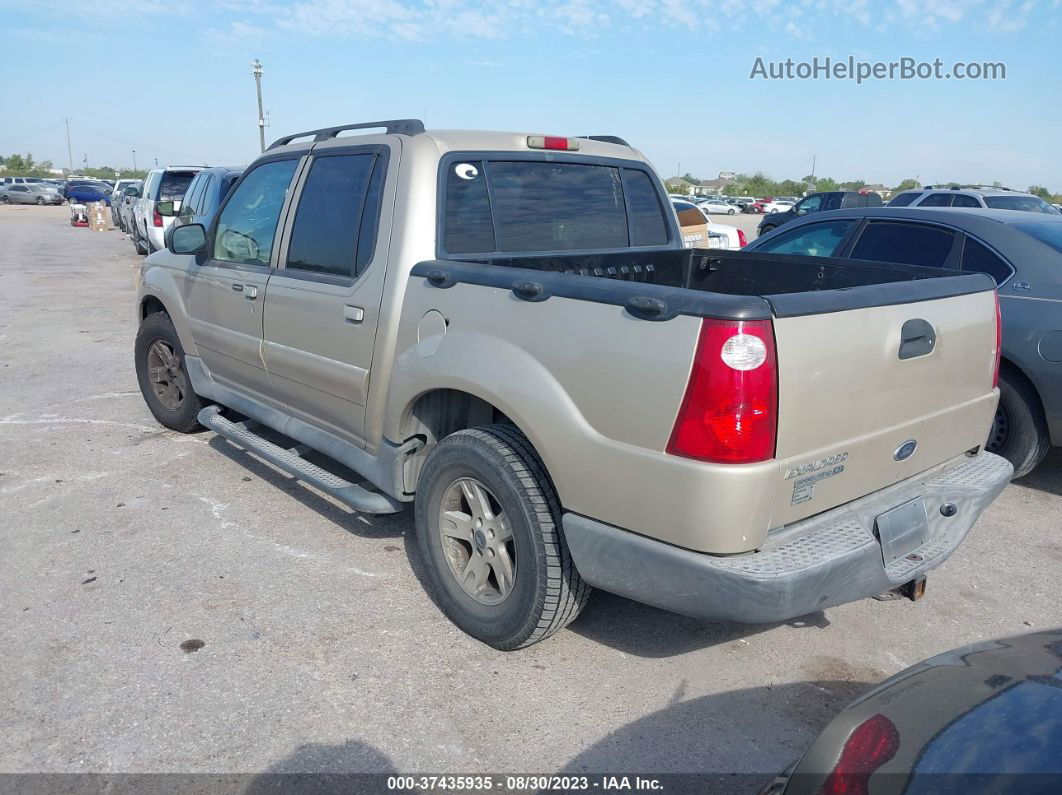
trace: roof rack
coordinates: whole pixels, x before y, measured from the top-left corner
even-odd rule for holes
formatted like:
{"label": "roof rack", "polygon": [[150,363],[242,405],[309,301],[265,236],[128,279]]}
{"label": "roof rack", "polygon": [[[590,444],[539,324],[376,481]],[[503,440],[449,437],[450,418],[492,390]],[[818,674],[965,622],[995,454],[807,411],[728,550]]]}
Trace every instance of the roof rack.
{"label": "roof rack", "polygon": [[347,130],[379,128],[384,128],[387,134],[398,134],[411,136],[425,132],[424,123],[418,119],[395,119],[349,124],[301,132],[279,138],[269,146],[267,151],[290,143],[295,139],[312,136],[315,143],[336,138],[339,133]]}
{"label": "roof rack", "polygon": [[624,139],[617,136],[609,135],[588,135],[584,136],[576,136],[583,139],[584,139],[626,146],[630,146],[630,144]]}
{"label": "roof rack", "polygon": [[928,185],[922,187],[920,190],[992,190],[1014,192],[1014,189],[1002,186],[974,185]]}

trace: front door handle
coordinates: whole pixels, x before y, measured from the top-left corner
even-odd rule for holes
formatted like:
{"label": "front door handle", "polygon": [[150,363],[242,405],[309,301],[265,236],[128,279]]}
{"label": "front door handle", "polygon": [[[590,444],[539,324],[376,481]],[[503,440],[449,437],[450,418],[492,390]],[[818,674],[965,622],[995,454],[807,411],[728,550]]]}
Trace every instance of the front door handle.
{"label": "front door handle", "polygon": [[247,285],[245,289],[245,298],[248,300],[255,300],[258,294],[257,287],[253,285]]}
{"label": "front door handle", "polygon": [[344,316],[345,322],[353,324],[361,323],[364,317],[364,311],[362,307],[349,305],[345,305],[343,312]]}

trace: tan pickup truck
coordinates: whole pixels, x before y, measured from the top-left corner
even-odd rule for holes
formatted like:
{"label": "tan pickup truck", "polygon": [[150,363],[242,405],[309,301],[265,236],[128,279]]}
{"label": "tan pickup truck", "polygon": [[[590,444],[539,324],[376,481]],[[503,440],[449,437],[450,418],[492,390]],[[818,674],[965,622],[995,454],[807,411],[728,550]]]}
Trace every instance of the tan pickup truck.
{"label": "tan pickup truck", "polygon": [[665,608],[709,619],[772,623],[884,592],[918,590],[926,572],[944,562],[1011,477],[1010,464],[982,450],[995,411],[999,337],[994,284],[985,276],[877,263],[683,249],[676,218],[657,175],[641,154],[619,139],[429,130],[413,119],[323,129],[281,139],[244,172],[208,228],[194,223],[171,230],[165,249],[144,260],[139,282],[136,369],[146,402],[161,424],[186,433],[205,426],[362,512],[393,513],[412,501],[418,538],[438,605],[462,629],[498,649],[515,649],[542,639],[576,618],[594,586]]}

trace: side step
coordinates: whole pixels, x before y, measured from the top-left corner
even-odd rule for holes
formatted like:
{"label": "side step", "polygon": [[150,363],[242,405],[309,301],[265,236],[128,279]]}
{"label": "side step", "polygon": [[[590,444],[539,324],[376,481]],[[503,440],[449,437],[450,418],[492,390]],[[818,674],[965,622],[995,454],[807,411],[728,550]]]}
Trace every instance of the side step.
{"label": "side step", "polygon": [[219,435],[299,479],[330,495],[357,511],[374,514],[387,514],[402,511],[403,504],[382,493],[371,491],[358,484],[350,482],[302,458],[300,453],[307,449],[303,446],[286,449],[263,438],[251,431],[252,421],[235,423],[221,416],[221,407],[214,405],[202,409],[198,416],[198,422]]}

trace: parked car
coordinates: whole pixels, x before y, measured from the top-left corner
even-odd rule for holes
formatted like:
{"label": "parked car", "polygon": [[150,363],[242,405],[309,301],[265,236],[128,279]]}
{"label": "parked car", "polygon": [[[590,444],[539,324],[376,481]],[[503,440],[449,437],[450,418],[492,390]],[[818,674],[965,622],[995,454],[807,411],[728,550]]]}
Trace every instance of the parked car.
{"label": "parked car", "polygon": [[[717,223],[711,220],[703,206],[684,201],[672,199],[672,204],[677,214],[679,222],[685,233],[686,228],[704,225],[708,235],[716,237],[718,241],[716,245],[709,243],[704,247],[716,247],[734,250],[742,248],[747,245],[747,239],[743,230],[733,226]],[[699,246],[691,245],[694,249]]]}
{"label": "parked car", "polygon": [[1003,188],[928,186],[915,190],[905,191],[896,195],[888,203],[888,207],[941,207],[997,209],[1038,212],[1050,215],[1060,214],[1058,210],[1039,197],[1032,194],[1019,192]]}
{"label": "parked car", "polygon": [[0,202],[18,204],[57,205],[63,202],[62,197],[56,192],[47,190],[35,184],[7,184],[0,186]]}
{"label": "parked car", "polygon": [[5,176],[7,177],[0,177],[0,186],[15,185],[37,185],[44,182],[43,178],[31,177]]}
{"label": "parked car", "polygon": [[78,178],[65,181],[60,191],[63,196],[69,200],[69,193],[72,188],[88,187],[109,194],[111,190],[110,186],[100,180],[86,178],[82,179]]}
{"label": "parked car", "polygon": [[147,254],[159,250],[165,246],[165,231],[173,223],[173,217],[164,217],[157,210],[158,202],[173,202],[176,210],[180,210],[180,203],[192,179],[201,171],[203,167],[171,166],[149,170],[144,182],[140,197],[135,201],[132,212],[131,239],[138,254]]}
{"label": "parked car", "polygon": [[742,212],[749,214],[762,214],[764,211],[764,206],[770,200],[766,199],[757,199],[752,202],[745,205]]}
{"label": "parked car", "polygon": [[81,184],[69,185],[66,191],[65,198],[71,203],[91,203],[103,201],[110,205],[111,201],[111,192],[109,188],[101,183],[96,184]]}
{"label": "parked car", "polygon": [[[138,280],[139,327],[133,352],[138,381],[149,408],[162,425],[185,433],[204,426],[362,512],[392,514],[411,501],[425,574],[443,611],[464,631],[499,649],[514,650],[545,638],[577,617],[593,586],[702,618],[771,623],[897,588],[909,590],[950,555],[1013,472],[1007,460],[979,450],[998,402],[993,380],[998,344],[994,282],[985,276],[720,251],[685,250],[661,181],[638,151],[620,143],[550,136],[426,130],[416,119],[319,129],[282,138],[246,169],[208,228],[195,222],[173,229],[167,249],[145,259]],[[300,444],[326,455],[366,478],[357,484],[300,457]],[[295,440],[278,446],[255,430],[255,422]],[[935,347],[919,331],[928,325],[945,344]],[[340,132],[372,127],[386,133],[338,136]]]}
{"label": "parked car", "polygon": [[949,268],[988,273],[998,284],[1002,322],[1001,400],[987,440],[987,449],[1010,460],[1018,478],[1030,472],[1043,459],[1051,445],[1062,445],[1062,217],[1030,214],[1011,210],[948,210],[909,208],[868,208],[834,211],[800,219],[751,243],[750,251],[777,254],[803,254]]}
{"label": "parked car", "polygon": [[132,184],[124,187],[117,203],[118,217],[118,226],[124,232],[131,235],[132,229],[132,215],[136,200],[141,196],[143,184],[143,180],[135,180]]}
{"label": "parked car", "polygon": [[793,208],[795,201],[791,201],[787,199],[778,198],[764,202],[762,208],[761,212],[765,214],[774,214],[787,212]]}
{"label": "parked car", "polygon": [[112,221],[115,226],[121,228],[119,213],[119,207],[124,194],[124,188],[130,185],[138,184],[141,180],[133,179],[119,179],[114,184],[111,191],[111,201],[110,206],[112,217]]}
{"label": "parked car", "polygon": [[916,664],[892,676],[845,708],[829,723],[800,758],[765,788],[762,795],[811,795],[821,793],[877,793],[982,792],[1001,793],[1056,792],[1062,776],[1062,666],[1062,630],[1055,629],[963,646]]}
{"label": "parked car", "polygon": [[810,193],[794,205],[791,209],[770,214],[763,219],[758,228],[758,234],[763,235],[780,226],[796,218],[816,212],[853,207],[867,207],[882,206],[881,196],[876,192],[846,191]]}
{"label": "parked car", "polygon": [[712,214],[719,214],[734,215],[737,211],[736,207],[721,200],[709,199],[704,201],[698,202],[697,206],[701,208],[705,213]]}
{"label": "parked car", "polygon": [[180,202],[167,201],[158,203],[158,211],[164,218],[173,217],[173,222],[167,233],[174,228],[191,223],[200,223],[207,227],[215,215],[222,201],[242,173],[242,169],[224,167],[204,168],[193,178]]}

